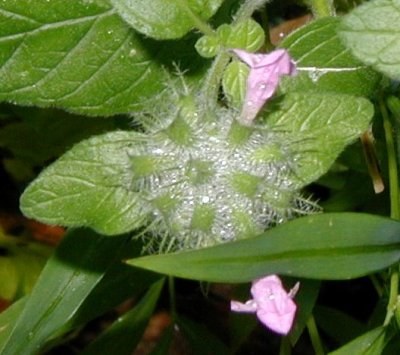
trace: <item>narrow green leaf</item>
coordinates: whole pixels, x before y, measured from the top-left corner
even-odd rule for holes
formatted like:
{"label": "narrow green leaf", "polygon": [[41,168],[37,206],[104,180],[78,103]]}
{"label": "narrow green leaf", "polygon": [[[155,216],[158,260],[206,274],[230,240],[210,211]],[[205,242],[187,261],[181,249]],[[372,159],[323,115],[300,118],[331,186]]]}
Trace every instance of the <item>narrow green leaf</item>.
{"label": "narrow green leaf", "polygon": [[195,355],[211,355],[215,354],[222,355],[227,355],[231,353],[225,344],[212,333],[210,331],[204,324],[198,323],[188,318],[181,316],[179,316],[177,320],[177,324],[188,342],[191,346],[191,353]]}
{"label": "narrow green leaf", "polygon": [[287,143],[297,160],[297,166],[295,170],[299,188],[303,187],[317,179],[328,170],[345,147],[361,135],[368,127],[373,115],[373,106],[368,100],[347,95],[309,92],[305,93],[292,92],[285,95],[283,99],[279,98],[267,105],[267,111],[263,114],[268,126],[281,129],[285,135],[281,138],[286,140],[290,133],[294,140]]}
{"label": "narrow green leaf", "polygon": [[348,354],[357,355],[374,355],[381,354],[386,344],[390,340],[391,336],[388,332],[386,327],[378,327],[362,335],[339,349],[333,352],[329,353],[329,355],[350,355]]}
{"label": "narrow green leaf", "polygon": [[306,324],[313,312],[315,304],[316,303],[320,288],[320,281],[310,280],[305,279],[300,281],[300,287],[298,292],[296,295],[296,303],[298,307],[297,311],[294,325],[289,334],[290,341],[293,347],[295,345],[302,334],[306,326]]}
{"label": "narrow green leaf", "polygon": [[400,79],[400,0],[374,0],[366,3],[356,8],[349,14],[343,18],[339,33],[345,44],[359,60],[394,79]]}
{"label": "narrow green leaf", "polygon": [[163,278],[154,284],[143,297],[141,301],[131,310],[122,316],[105,332],[85,349],[82,353],[84,355],[96,355],[101,353],[106,354],[131,355],[141,339],[143,333],[155,307],[164,283]]}
{"label": "narrow green leaf", "polygon": [[368,330],[367,325],[353,318],[349,315],[341,311],[327,307],[321,306],[317,306],[314,311],[314,315],[317,323],[320,328],[333,339],[341,344],[349,342],[356,337],[360,336]]}
{"label": "narrow green leaf", "polygon": [[140,109],[140,102],[163,89],[163,83],[169,75],[156,61],[157,57],[162,52],[163,46],[144,39],[130,29],[109,5],[99,5],[98,1],[30,0],[5,0],[0,2],[0,21],[2,25],[0,32],[0,100],[23,105],[35,105],[43,107],[57,106],[73,112],[91,115],[111,115]]}
{"label": "narrow green leaf", "polygon": [[67,234],[54,255],[46,265],[33,290],[19,318],[6,341],[0,344],[0,351],[1,355],[13,354],[33,354],[41,350],[51,336],[71,319],[93,289],[100,281],[109,267],[119,258],[126,245],[129,238],[125,237],[108,238],[100,236],[88,230],[76,230]]}
{"label": "narrow green leaf", "polygon": [[129,158],[134,146],[140,140],[141,134],[134,132],[117,131],[91,138],[78,144],[42,173],[27,189],[21,197],[21,209],[25,215],[39,220],[45,223],[72,226],[88,226],[104,234],[118,234],[126,232],[140,226],[143,221],[140,207],[138,203],[138,193],[131,188],[132,180],[132,168]]}
{"label": "narrow green leaf", "polygon": [[132,0],[110,0],[113,5],[123,19],[138,31],[148,36],[158,39],[172,39],[181,37],[194,28],[202,29],[204,21],[208,20],[217,10],[224,0],[154,0],[150,1]]}
{"label": "narrow green leaf", "polygon": [[288,49],[288,50],[295,60],[298,68],[298,75],[294,78],[283,78],[281,87],[286,91],[299,91],[310,90],[319,92],[323,91],[368,96],[372,96],[375,92],[381,76],[353,57],[349,50],[342,44],[337,32],[337,28],[340,23],[340,19],[331,17],[314,21],[294,32],[282,41],[281,46]]}
{"label": "narrow green leaf", "polygon": [[257,237],[199,250],[137,258],[126,261],[131,265],[165,274],[192,279],[220,282],[246,282],[270,274],[278,274],[317,279],[350,279],[371,273],[385,268],[400,260],[400,222],[373,215],[350,213],[333,213],[331,214],[319,214],[297,219],[271,229]]}
{"label": "narrow green leaf", "polygon": [[162,355],[169,354],[169,350],[173,340],[174,334],[174,326],[170,324],[163,332],[161,337],[158,341],[154,348],[151,352],[150,355]]}
{"label": "narrow green leaf", "polygon": [[24,308],[29,296],[25,296],[14,303],[5,310],[0,313],[0,349],[9,337],[18,319]]}

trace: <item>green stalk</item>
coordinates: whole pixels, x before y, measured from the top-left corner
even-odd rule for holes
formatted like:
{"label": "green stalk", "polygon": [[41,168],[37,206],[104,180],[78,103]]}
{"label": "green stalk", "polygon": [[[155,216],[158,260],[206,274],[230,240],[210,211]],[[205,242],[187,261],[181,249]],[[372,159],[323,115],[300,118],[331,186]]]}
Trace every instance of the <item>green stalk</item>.
{"label": "green stalk", "polygon": [[[399,188],[398,171],[396,155],[396,150],[393,137],[393,127],[385,104],[382,98],[379,101],[379,106],[383,120],[383,124],[385,135],[388,164],[389,177],[390,201],[391,208],[390,213],[391,218],[398,220],[400,220],[399,195]],[[399,279],[399,273],[398,266],[395,266],[390,269],[390,290],[386,316],[384,322],[384,326],[388,325],[396,310],[397,306]]]}
{"label": "green stalk", "polygon": [[279,355],[291,355],[292,353],[292,348],[289,339],[289,337],[283,337],[281,341],[281,343]]}
{"label": "green stalk", "polygon": [[261,8],[267,3],[271,0],[246,0],[241,6],[238,10],[234,17],[234,19],[233,23],[237,23],[242,21],[243,20],[250,18],[255,11]]}
{"label": "green stalk", "polygon": [[214,35],[214,29],[207,23],[202,20],[197,14],[193,12],[191,8],[188,6],[186,1],[179,0],[175,2],[177,3],[176,4],[189,15],[195,24],[195,27],[201,32],[205,35]]}
{"label": "green stalk", "polygon": [[315,354],[316,355],[324,355],[324,352],[321,340],[319,336],[318,330],[313,316],[310,316],[308,320],[306,325],[308,330],[311,341]]}
{"label": "green stalk", "polygon": [[319,18],[331,16],[335,16],[336,14],[335,9],[333,4],[333,0],[309,0],[309,3],[311,7],[313,14],[315,18]]}

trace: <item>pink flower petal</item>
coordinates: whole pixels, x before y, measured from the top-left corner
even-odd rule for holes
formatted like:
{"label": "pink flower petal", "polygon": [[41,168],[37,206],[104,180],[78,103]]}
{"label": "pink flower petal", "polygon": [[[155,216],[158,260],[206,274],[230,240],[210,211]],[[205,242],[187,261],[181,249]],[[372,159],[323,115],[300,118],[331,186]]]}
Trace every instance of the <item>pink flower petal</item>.
{"label": "pink flower petal", "polygon": [[254,119],[265,103],[276,91],[279,83],[279,79],[281,75],[296,75],[296,67],[287,51],[283,49],[276,50],[267,54],[254,54],[238,49],[232,51],[244,62],[250,67],[250,72],[247,81],[247,89],[241,119],[244,124],[250,124]]}
{"label": "pink flower petal", "polygon": [[253,300],[249,300],[245,303],[243,303],[236,301],[231,301],[231,310],[236,312],[245,313],[256,313],[257,311],[257,305],[255,301]]}

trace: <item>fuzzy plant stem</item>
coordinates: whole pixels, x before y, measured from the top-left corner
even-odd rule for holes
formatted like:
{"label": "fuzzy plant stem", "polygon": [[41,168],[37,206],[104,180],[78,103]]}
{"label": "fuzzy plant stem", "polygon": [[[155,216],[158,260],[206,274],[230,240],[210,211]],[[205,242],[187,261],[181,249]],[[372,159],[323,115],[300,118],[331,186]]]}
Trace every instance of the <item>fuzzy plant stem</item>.
{"label": "fuzzy plant stem", "polygon": [[315,355],[324,355],[323,345],[322,344],[318,331],[314,317],[311,315],[308,320],[306,324],[311,341],[314,351]]}
{"label": "fuzzy plant stem", "polygon": [[[220,85],[225,68],[229,62],[230,56],[226,51],[222,51],[215,58],[202,86],[202,96],[206,107],[209,112],[213,112],[217,104]],[[251,17],[254,12],[271,0],[247,0],[240,7],[234,17],[233,24],[241,22]]]}
{"label": "fuzzy plant stem", "polygon": [[[379,104],[380,109],[383,120],[383,125],[385,134],[388,165],[389,177],[390,199],[391,209],[390,215],[392,219],[400,220],[399,195],[399,190],[398,186],[399,182],[398,177],[398,171],[395,145],[393,137],[393,128],[385,103],[381,97]],[[384,325],[388,325],[396,310],[397,306],[399,279],[399,273],[398,264],[390,269],[390,290],[386,316],[384,321]]]}
{"label": "fuzzy plant stem", "polygon": [[335,16],[335,9],[333,4],[333,0],[309,0],[309,3],[311,7],[311,9],[315,18],[319,18],[331,16]]}

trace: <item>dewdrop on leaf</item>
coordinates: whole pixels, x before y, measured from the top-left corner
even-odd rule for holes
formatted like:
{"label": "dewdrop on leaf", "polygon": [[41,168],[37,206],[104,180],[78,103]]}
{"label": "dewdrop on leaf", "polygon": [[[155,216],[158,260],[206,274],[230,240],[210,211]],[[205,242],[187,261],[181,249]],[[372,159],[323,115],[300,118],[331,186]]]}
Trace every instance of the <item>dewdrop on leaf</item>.
{"label": "dewdrop on leaf", "polygon": [[231,310],[236,312],[249,313],[256,313],[259,320],[267,327],[278,334],[287,335],[292,327],[297,307],[293,300],[293,298],[297,292],[299,287],[299,282],[287,293],[283,287],[282,283],[277,275],[270,275],[263,278],[253,281],[251,291],[253,298],[243,303],[236,301],[231,301]]}
{"label": "dewdrop on leaf", "polygon": [[250,67],[250,72],[247,81],[246,95],[241,116],[241,122],[246,125],[250,125],[267,100],[272,97],[278,87],[280,75],[296,75],[296,67],[288,52],[283,49],[279,49],[266,54],[254,54],[238,49],[233,49],[233,52],[244,62]]}

